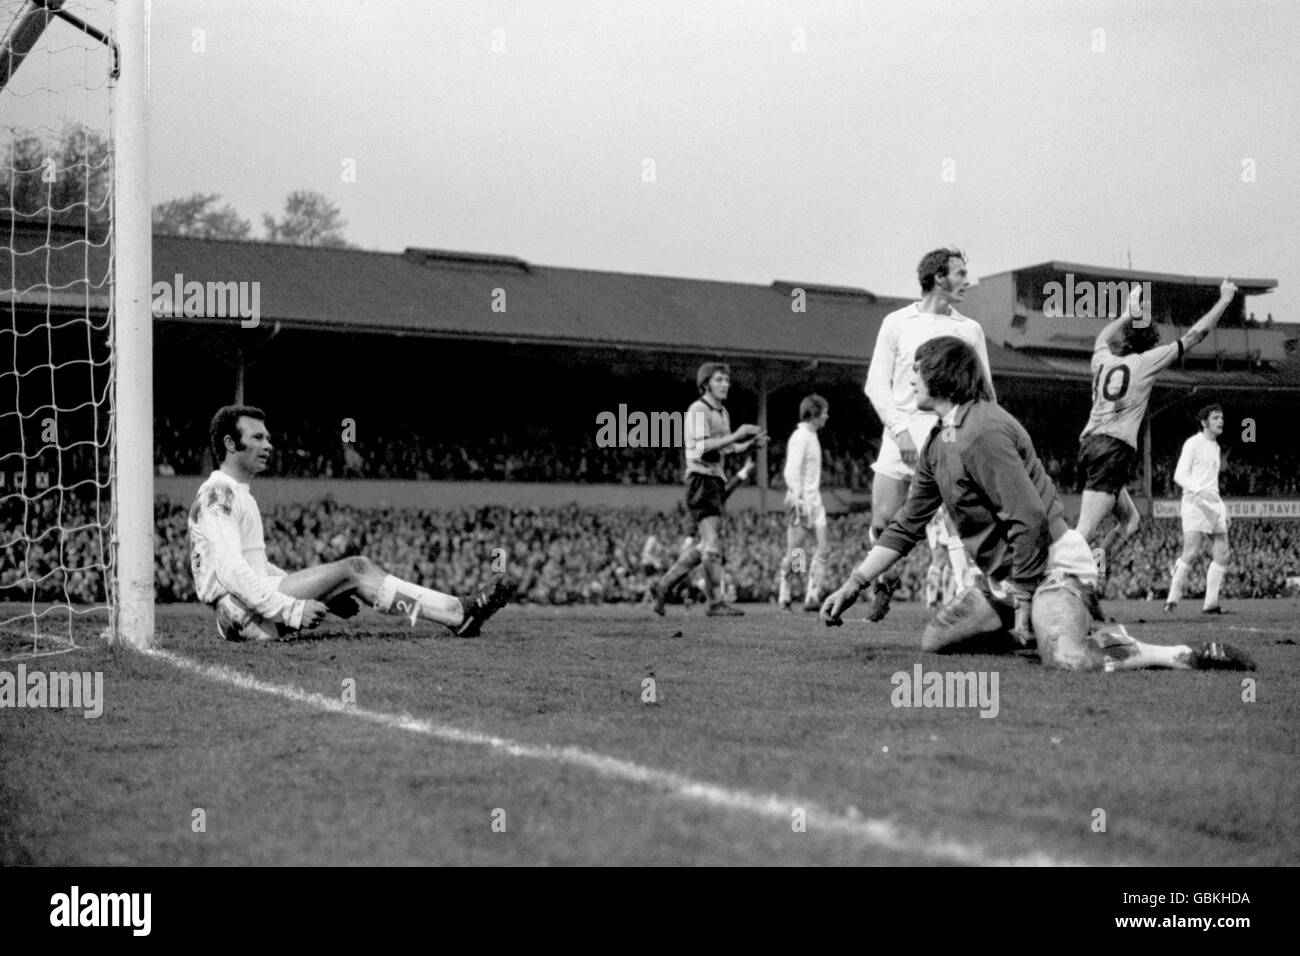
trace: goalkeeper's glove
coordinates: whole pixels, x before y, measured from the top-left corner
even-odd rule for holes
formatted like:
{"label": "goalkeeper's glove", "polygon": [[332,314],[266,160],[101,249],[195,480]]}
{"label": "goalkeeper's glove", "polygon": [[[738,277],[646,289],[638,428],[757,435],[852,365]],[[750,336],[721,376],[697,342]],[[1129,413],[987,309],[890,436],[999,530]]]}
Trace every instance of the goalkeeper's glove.
{"label": "goalkeeper's glove", "polygon": [[826,598],[821,607],[819,615],[825,626],[842,626],[842,614],[855,604],[862,592],[870,582],[859,572],[855,570],[848,580],[838,589]]}

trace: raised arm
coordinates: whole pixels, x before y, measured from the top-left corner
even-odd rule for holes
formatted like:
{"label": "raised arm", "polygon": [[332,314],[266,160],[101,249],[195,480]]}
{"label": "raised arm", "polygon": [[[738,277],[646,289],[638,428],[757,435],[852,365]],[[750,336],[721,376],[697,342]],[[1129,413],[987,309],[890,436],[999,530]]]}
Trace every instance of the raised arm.
{"label": "raised arm", "polygon": [[1105,326],[1096,339],[1094,351],[1109,347],[1119,339],[1123,330],[1130,320],[1141,314],[1141,304],[1142,286],[1136,282],[1131,291],[1124,310],[1120,317]]}
{"label": "raised arm", "polygon": [[1181,338],[1184,350],[1190,349],[1203,340],[1217,325],[1219,321],[1236,294],[1238,288],[1226,277],[1220,287],[1220,297],[1213,307],[1184,334]]}

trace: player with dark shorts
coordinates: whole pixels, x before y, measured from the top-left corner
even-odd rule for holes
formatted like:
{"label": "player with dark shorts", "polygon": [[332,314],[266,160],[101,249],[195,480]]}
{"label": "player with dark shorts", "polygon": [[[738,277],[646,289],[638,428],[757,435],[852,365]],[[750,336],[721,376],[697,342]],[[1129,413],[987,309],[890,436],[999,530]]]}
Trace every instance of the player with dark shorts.
{"label": "player with dark shorts", "polygon": [[726,498],[729,493],[723,461],[724,455],[744,452],[756,444],[761,447],[767,443],[767,435],[758,425],[746,424],[732,431],[724,403],[730,388],[729,366],[721,363],[706,363],[698,370],[697,381],[700,398],[688,408],[684,429],[688,508],[697,530],[697,542],[683,551],[674,564],[651,589],[656,614],[663,615],[668,597],[696,566],[703,563],[709,616],[738,616],[744,612],[726,603],[724,595],[720,533]]}
{"label": "player with dark shorts", "polygon": [[1099,434],[1086,437],[1081,444],[1077,461],[1079,473],[1084,475],[1086,489],[1118,496],[1135,477],[1137,455],[1135,449],[1125,442],[1112,436]]}
{"label": "player with dark shorts", "polygon": [[[1092,405],[1090,417],[1080,437],[1078,469],[1085,479],[1077,530],[1094,547],[1093,558],[1099,569],[1099,592],[1104,585],[1107,555],[1137,531],[1141,519],[1127,488],[1135,473],[1138,436],[1157,376],[1207,336],[1216,325],[1236,294],[1236,286],[1225,278],[1216,304],[1177,341],[1161,346],[1159,333],[1151,318],[1151,303],[1142,303],[1142,287],[1136,283],[1122,315],[1098,333],[1092,358]],[[1114,516],[1116,525],[1097,542],[1099,529],[1108,514]],[[1100,609],[1093,605],[1093,615],[1100,618]]]}

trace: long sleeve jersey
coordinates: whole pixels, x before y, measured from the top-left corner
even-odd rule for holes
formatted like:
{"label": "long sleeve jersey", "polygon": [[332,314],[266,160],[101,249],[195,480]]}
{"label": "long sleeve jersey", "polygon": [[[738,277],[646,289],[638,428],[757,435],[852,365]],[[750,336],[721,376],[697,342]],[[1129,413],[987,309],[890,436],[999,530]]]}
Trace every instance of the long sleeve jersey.
{"label": "long sleeve jersey", "polygon": [[1205,437],[1204,432],[1198,432],[1184,443],[1175,471],[1174,481],[1183,489],[1184,498],[1200,496],[1213,500],[1219,499],[1218,480],[1220,465],[1220,447],[1217,441]]}
{"label": "long sleeve jersey", "polygon": [[210,605],[227,593],[232,594],[265,619],[288,624],[296,599],[277,591],[275,577],[285,573],[267,561],[260,511],[247,486],[218,469],[203,483],[189,512],[188,529],[191,546],[191,567],[199,600]]}
{"label": "long sleeve jersey", "polygon": [[[929,413],[921,413],[917,410],[915,389],[912,384],[912,370],[918,346],[930,339],[950,335],[960,338],[975,349],[987,376],[989,376],[989,361],[985,336],[978,322],[955,311],[950,316],[920,312],[918,302],[888,314],[881,325],[870,364],[864,390],[886,430],[897,437],[905,430],[915,429],[927,433],[936,419]],[[913,439],[919,449],[926,434],[914,434]]]}
{"label": "long sleeve jersey", "polygon": [[796,499],[806,500],[815,496],[820,489],[821,469],[821,448],[817,432],[805,423],[800,423],[795,429],[787,445],[783,477],[789,493]]}
{"label": "long sleeve jersey", "polygon": [[905,555],[924,537],[926,524],[943,505],[978,567],[993,580],[1007,579],[1022,587],[1033,588],[1045,574],[1049,545],[1067,529],[1062,501],[1036,454],[1027,432],[1015,418],[994,403],[980,400],[956,407],[946,437],[937,426],[922,447],[908,499],[876,543]]}

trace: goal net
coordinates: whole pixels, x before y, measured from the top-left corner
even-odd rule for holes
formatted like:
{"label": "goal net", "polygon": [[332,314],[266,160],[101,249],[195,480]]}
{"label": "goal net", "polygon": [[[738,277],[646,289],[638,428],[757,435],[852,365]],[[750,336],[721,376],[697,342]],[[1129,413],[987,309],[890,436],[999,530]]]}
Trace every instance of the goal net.
{"label": "goal net", "polygon": [[[133,3],[0,0],[0,231],[0,659],[65,652],[104,638],[148,644],[152,632],[124,633],[122,566],[125,517],[138,540],[142,524],[123,511],[123,489],[143,480],[145,501],[152,498],[152,481],[139,475],[139,427],[132,429],[134,448],[122,448],[122,318],[118,284],[123,254],[148,259],[149,234],[129,236],[120,231],[118,82],[123,48],[115,35],[118,14]],[[151,388],[147,367],[137,389]],[[124,471],[124,450],[132,459],[131,470]]]}

